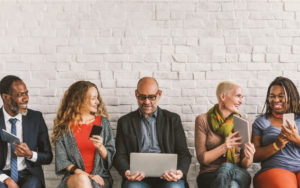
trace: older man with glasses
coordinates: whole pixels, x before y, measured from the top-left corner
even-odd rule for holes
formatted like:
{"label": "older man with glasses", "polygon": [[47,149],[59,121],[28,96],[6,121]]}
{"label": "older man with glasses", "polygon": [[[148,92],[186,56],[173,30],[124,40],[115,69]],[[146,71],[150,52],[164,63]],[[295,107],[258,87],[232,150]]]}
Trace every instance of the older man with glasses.
{"label": "older man with glasses", "polygon": [[[185,135],[179,115],[160,108],[156,105],[162,95],[162,91],[159,89],[157,81],[153,78],[149,77],[145,77],[139,80],[135,94],[139,106],[138,110],[129,113],[120,118],[117,125],[116,148],[116,153],[113,164],[123,178],[122,188],[147,188],[151,187],[160,188],[180,188],[189,187],[186,181],[186,177],[191,160],[191,156],[187,147]],[[129,158],[131,152],[148,153],[173,153],[178,154],[177,169],[176,171],[165,172],[161,178],[145,177],[144,173],[132,173],[129,168],[130,164]]]}

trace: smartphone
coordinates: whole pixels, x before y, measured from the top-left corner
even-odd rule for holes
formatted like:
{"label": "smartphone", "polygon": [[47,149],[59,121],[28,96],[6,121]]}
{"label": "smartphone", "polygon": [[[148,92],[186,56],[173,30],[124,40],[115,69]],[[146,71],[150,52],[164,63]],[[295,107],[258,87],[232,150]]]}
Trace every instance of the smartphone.
{"label": "smartphone", "polygon": [[91,132],[89,136],[90,137],[92,137],[94,135],[100,135],[102,130],[102,126],[97,125],[93,125]]}
{"label": "smartphone", "polygon": [[288,119],[290,123],[294,124],[295,122],[294,117],[294,113],[285,113],[287,114],[283,114],[283,126],[287,127],[288,128],[289,127],[287,123],[287,121]]}

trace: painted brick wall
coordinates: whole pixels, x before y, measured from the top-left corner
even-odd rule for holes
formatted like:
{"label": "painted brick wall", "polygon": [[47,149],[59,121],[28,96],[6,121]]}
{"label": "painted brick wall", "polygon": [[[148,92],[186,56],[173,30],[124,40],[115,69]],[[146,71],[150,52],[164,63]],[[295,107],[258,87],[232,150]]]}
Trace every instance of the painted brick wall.
{"label": "painted brick wall", "polygon": [[[76,0],[0,0],[0,77],[10,74],[16,74],[25,80],[30,91],[30,107],[42,111],[51,133],[54,116],[63,93],[70,84],[81,79],[90,80],[98,85],[108,109],[113,130],[119,117],[137,108],[134,96],[134,90],[138,79],[144,76],[153,76],[157,78],[164,93],[159,106],[181,114],[190,152],[195,156],[194,143],[194,120],[197,114],[206,112],[216,101],[215,88],[219,81],[230,79],[240,83],[244,88],[245,98],[242,112],[252,120],[261,111],[266,93],[266,87],[275,76],[287,76],[300,86],[300,67],[297,63],[300,59],[300,2],[296,0],[159,0],[104,0],[100,1]],[[45,167],[48,188],[56,187],[60,178],[54,174],[54,165]],[[199,166],[194,157],[189,174],[190,185],[195,188],[195,179]],[[115,188],[120,186],[120,178],[114,169]],[[255,172],[259,166],[254,166],[250,171]]]}

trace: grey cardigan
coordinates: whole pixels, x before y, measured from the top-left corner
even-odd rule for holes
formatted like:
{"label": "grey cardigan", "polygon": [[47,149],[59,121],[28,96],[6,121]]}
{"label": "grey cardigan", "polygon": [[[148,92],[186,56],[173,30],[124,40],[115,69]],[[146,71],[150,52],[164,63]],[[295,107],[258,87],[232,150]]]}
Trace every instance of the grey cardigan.
{"label": "grey cardigan", "polygon": [[[55,145],[55,164],[56,174],[59,175],[65,174],[61,182],[57,188],[67,188],[66,181],[71,174],[65,169],[72,164],[76,164],[80,169],[85,170],[84,163],[80,152],[77,145],[72,131],[68,133],[59,137]],[[91,174],[98,174],[104,179],[109,180],[105,182],[105,187],[112,187],[112,179],[111,175],[109,171],[112,165],[112,161],[115,153],[115,145],[112,130],[108,121],[105,117],[101,117],[101,126],[103,127],[102,131],[100,135],[103,139],[103,143],[106,148],[108,153],[107,160],[102,159],[99,153],[95,152],[94,166]],[[93,181],[91,181],[94,188],[101,187]]]}

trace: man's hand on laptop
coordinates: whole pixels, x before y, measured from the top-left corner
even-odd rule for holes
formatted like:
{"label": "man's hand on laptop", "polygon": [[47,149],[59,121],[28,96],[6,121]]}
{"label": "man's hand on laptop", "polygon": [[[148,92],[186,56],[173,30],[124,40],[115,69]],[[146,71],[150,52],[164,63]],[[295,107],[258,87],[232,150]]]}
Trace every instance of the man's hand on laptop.
{"label": "man's hand on laptop", "polygon": [[140,181],[144,179],[145,177],[145,175],[143,173],[139,172],[140,173],[135,173],[131,175],[130,170],[127,170],[125,173],[125,177],[130,181]]}
{"label": "man's hand on laptop", "polygon": [[164,179],[168,181],[173,181],[177,182],[179,180],[183,177],[183,172],[181,170],[178,170],[174,171],[169,171],[164,173],[162,177]]}

